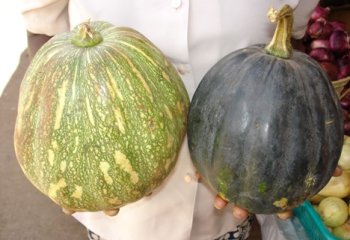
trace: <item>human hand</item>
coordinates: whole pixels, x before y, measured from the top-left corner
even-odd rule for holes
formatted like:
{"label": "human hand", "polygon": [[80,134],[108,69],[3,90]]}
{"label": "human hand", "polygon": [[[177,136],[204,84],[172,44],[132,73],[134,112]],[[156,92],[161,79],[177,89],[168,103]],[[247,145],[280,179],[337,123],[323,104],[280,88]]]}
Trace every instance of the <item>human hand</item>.
{"label": "human hand", "polygon": [[[245,219],[249,216],[249,212],[246,210],[237,206],[233,206],[232,213],[233,211],[233,216],[239,219]],[[218,195],[215,198],[214,203],[214,207],[219,210],[225,208],[228,203],[229,202],[225,200]]]}
{"label": "human hand", "polygon": [[[246,210],[237,206],[233,206],[232,213],[233,211],[233,216],[239,219],[246,219],[249,215],[250,213]],[[227,201],[218,195],[215,198],[214,203],[214,207],[220,210],[221,209],[225,208],[228,203],[228,201]],[[292,217],[293,215],[292,210],[290,209],[287,210],[282,212],[276,213],[277,217],[282,220],[286,220]],[[338,165],[335,170],[333,174],[334,177],[340,176],[342,173],[342,168]]]}

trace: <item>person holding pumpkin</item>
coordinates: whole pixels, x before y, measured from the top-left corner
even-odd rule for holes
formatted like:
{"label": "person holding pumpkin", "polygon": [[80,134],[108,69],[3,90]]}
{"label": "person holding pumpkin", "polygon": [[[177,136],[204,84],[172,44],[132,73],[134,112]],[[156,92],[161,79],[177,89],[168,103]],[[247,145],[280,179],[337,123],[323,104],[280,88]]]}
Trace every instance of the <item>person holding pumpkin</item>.
{"label": "person holding pumpkin", "polygon": [[[37,39],[29,42],[29,52],[31,56],[52,36],[69,30],[80,23],[89,19],[107,21],[118,26],[127,26],[135,29],[143,34],[165,54],[177,69],[191,98],[205,73],[220,59],[230,52],[258,43],[269,43],[274,31],[274,25],[270,23],[266,15],[271,6],[277,9],[286,4],[290,5],[294,10],[294,21],[293,38],[302,39],[311,13],[318,3],[318,0],[286,0],[272,1],[251,0],[238,2],[229,0],[218,1],[206,0],[148,0],[138,1],[104,0],[97,2],[90,0],[21,0],[22,10],[29,34],[29,39]],[[150,195],[136,202],[124,206],[116,216],[110,217],[101,212],[77,212],[72,215],[90,230],[90,238],[101,239],[170,239],[178,240],[197,239],[246,239],[249,235],[250,226],[252,219],[248,212],[226,201],[201,182],[191,161],[186,139],[185,139],[178,157],[177,164],[162,186]],[[286,239],[276,226],[276,220],[273,216],[257,215],[262,227],[262,235],[264,239]],[[280,214],[280,218],[289,218],[290,212]]]}

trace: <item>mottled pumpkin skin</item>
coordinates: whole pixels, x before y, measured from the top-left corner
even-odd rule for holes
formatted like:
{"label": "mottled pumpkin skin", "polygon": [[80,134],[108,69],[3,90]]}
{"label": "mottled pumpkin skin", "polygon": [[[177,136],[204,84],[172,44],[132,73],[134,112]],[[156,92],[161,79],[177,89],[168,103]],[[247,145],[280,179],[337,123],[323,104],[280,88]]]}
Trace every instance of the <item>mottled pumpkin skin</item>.
{"label": "mottled pumpkin skin", "polygon": [[43,46],[37,54],[26,73],[21,86],[18,113],[15,130],[15,147],[17,158],[27,178],[41,191],[62,207],[78,211],[93,211],[114,209],[139,199],[152,191],[161,184],[175,165],[178,152],[186,132],[187,116],[189,100],[186,90],[176,70],[153,44],[138,32],[128,28],[117,28],[107,22],[90,22],[91,27],[101,34],[103,41],[96,46],[83,48],[73,45],[70,40],[74,31],[56,36]]}
{"label": "mottled pumpkin skin", "polygon": [[204,77],[193,98],[190,106],[188,130],[188,142],[193,162],[208,184],[224,198],[254,213],[274,213],[297,206],[307,198],[317,193],[329,180],[336,166],[341,152],[343,137],[342,115],[336,94],[331,84],[317,63],[301,52],[297,52],[289,59],[279,58],[266,54],[262,45],[256,45],[230,54],[217,63]]}

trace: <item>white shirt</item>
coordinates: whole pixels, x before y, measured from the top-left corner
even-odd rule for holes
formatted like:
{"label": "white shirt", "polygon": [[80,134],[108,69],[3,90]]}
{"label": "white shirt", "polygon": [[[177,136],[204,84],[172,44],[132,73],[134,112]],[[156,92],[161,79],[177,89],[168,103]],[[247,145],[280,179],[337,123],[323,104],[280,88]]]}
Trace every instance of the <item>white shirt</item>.
{"label": "white shirt", "polygon": [[[179,71],[191,98],[205,72],[225,55],[235,50],[257,43],[267,43],[271,38],[276,25],[269,23],[266,15],[269,7],[281,8],[285,3],[294,8],[294,37],[299,38],[303,36],[309,16],[318,2],[317,0],[174,0],[102,0],[98,1],[90,0],[22,0],[22,11],[29,31],[51,35],[66,31],[78,24],[89,19],[107,21],[119,26],[127,26],[136,29],[152,41],[172,61]],[[99,212],[83,213],[77,213],[73,216],[87,227],[102,237],[109,240],[159,239],[176,240],[204,240],[215,239],[234,228],[243,221],[233,218],[231,205],[220,211],[216,210],[213,206],[215,193],[210,191],[203,183],[197,183],[195,176],[195,170],[192,164],[185,139],[179,155],[177,165],[165,182],[152,195],[121,208],[119,214],[113,218]],[[269,239],[283,239],[282,235],[275,231],[269,234]],[[261,215],[259,220],[264,221]]]}

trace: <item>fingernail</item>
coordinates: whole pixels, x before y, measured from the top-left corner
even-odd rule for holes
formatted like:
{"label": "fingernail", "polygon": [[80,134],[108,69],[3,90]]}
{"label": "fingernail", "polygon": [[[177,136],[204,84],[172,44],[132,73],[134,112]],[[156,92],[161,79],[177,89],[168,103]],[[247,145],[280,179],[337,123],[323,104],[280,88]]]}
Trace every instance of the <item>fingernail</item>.
{"label": "fingernail", "polygon": [[283,212],[281,212],[276,214],[278,218],[282,220],[286,220],[290,218],[292,216],[292,212],[291,210],[287,210]]}
{"label": "fingernail", "polygon": [[248,212],[245,210],[237,207],[233,207],[233,213],[234,217],[238,218],[239,219],[244,219],[248,217]]}
{"label": "fingernail", "polygon": [[224,206],[225,208],[226,203],[227,202],[225,202],[221,199],[217,197],[214,202],[214,207],[219,210],[223,208]]}

